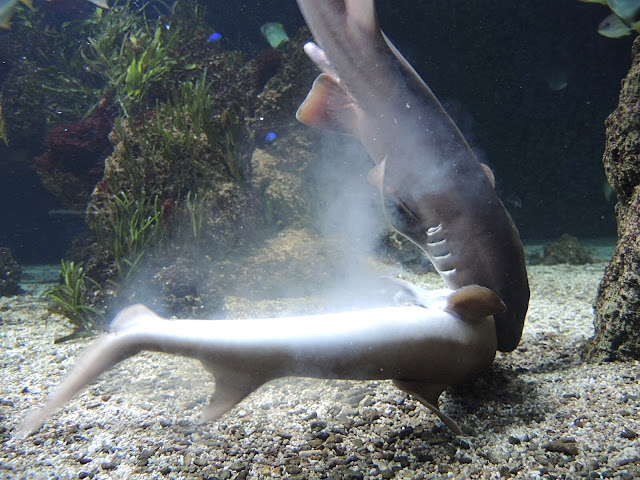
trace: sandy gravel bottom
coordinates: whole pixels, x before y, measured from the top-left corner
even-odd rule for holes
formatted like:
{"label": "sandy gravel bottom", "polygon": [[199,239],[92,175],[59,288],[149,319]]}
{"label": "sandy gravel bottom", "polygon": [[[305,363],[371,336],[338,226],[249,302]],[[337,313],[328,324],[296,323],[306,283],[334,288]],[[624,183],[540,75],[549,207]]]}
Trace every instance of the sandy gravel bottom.
{"label": "sandy gravel bottom", "polygon": [[[523,341],[515,353],[499,355],[494,365],[472,385],[448,390],[441,399],[441,409],[458,422],[466,435],[455,437],[435,416],[387,382],[355,382],[283,378],[265,385],[219,421],[201,425],[197,417],[215,387],[211,376],[194,360],[145,352],[121,364],[66,405],[35,434],[20,442],[11,436],[28,410],[42,403],[90,340],[53,345],[51,339],[69,332],[63,321],[50,317],[37,294],[42,287],[34,284],[26,295],[0,299],[2,379],[0,383],[0,479],[238,479],[251,478],[328,479],[607,478],[630,480],[640,478],[640,364],[582,365],[579,356],[580,345],[592,334],[592,305],[605,263],[582,266],[529,267],[532,298]],[[435,274],[410,279],[428,287],[441,286]]]}

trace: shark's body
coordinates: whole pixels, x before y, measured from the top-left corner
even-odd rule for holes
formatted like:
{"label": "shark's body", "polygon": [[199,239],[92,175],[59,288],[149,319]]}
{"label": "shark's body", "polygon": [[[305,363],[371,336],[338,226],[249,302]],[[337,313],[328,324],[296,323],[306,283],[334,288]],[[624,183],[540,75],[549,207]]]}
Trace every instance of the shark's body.
{"label": "shark's body", "polygon": [[81,389],[118,363],[144,350],[178,354],[198,359],[216,376],[215,392],[203,414],[203,420],[217,419],[266,381],[285,376],[350,379],[394,379],[399,387],[413,394],[458,434],[460,428],[437,409],[437,398],[447,385],[466,381],[493,361],[496,350],[493,314],[504,310],[504,305],[493,292],[483,287],[473,286],[458,290],[424,294],[415,286],[402,281],[401,285],[413,299],[414,305],[397,306],[310,316],[239,320],[165,320],[140,304],[126,308],[113,321],[110,333],[102,335],[87,348],[84,355],[42,409],[36,411],[27,418],[17,435],[22,436],[34,431],[54,411]]}
{"label": "shark's body", "polygon": [[497,293],[507,306],[507,312],[496,317],[498,350],[512,351],[519,343],[529,300],[529,291],[523,248],[516,227],[494,190],[488,169],[481,165],[456,126],[427,86],[407,62],[379,30],[373,0],[297,0],[315,39],[321,47],[308,43],[304,49],[322,71],[297,115],[301,122],[323,129],[358,137],[377,165],[369,176],[382,190],[385,211],[390,222],[396,229],[423,249],[449,287],[453,289],[472,284],[485,286]]}
{"label": "shark's body", "polygon": [[493,189],[490,180],[457,129],[430,91],[379,30],[371,0],[298,0],[306,20],[324,52],[312,44],[305,48],[324,71],[298,113],[302,122],[357,135],[378,164],[372,176],[383,192],[387,215],[396,228],[423,248],[448,284],[457,290],[433,294],[401,281],[399,286],[412,300],[412,305],[298,317],[243,320],[164,320],[142,305],[125,308],[114,320],[111,331],[95,341],[43,408],[29,416],[17,434],[23,436],[38,427],[52,412],[99,375],[121,361],[147,349],[198,358],[214,374],[217,389],[204,413],[204,419],[218,418],[264,382],[282,376],[357,379],[393,379],[395,384],[419,399],[457,433],[460,429],[436,408],[438,397],[447,385],[465,382],[492,362],[497,349],[512,350],[520,339],[529,294],[521,244],[517,231]]}

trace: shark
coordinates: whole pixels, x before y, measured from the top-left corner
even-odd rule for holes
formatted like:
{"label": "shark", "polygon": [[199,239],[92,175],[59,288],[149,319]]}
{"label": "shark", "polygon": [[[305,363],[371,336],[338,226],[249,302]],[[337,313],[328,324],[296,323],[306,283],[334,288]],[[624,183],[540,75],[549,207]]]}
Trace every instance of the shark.
{"label": "shark", "polygon": [[517,228],[495,191],[493,174],[487,166],[480,163],[458,128],[426,84],[380,29],[373,0],[298,0],[298,4],[316,42],[309,42],[304,47],[306,53],[321,71],[306,99],[297,111],[297,119],[305,124],[328,131],[358,137],[376,165],[369,173],[369,179],[382,193],[384,211],[391,225],[400,233],[421,247],[449,288],[456,289],[466,285],[477,284],[491,289],[505,302],[506,311],[495,316],[498,350],[506,352],[514,350],[520,342],[530,296],[524,251]]}
{"label": "shark", "polygon": [[110,331],[89,344],[75,366],[41,408],[29,414],[14,435],[21,438],[37,430],[50,415],[107,370],[142,351],[155,351],[196,358],[215,376],[215,390],[201,417],[206,421],[218,419],[263,384],[273,379],[290,376],[357,380],[389,379],[437,415],[457,435],[463,430],[438,408],[438,399],[447,386],[467,382],[492,363],[498,350],[511,351],[519,343],[530,294],[519,233],[494,190],[491,171],[479,163],[463,136],[420,77],[380,30],[372,0],[297,0],[316,42],[305,45],[305,51],[322,71],[296,115],[305,124],[359,137],[376,164],[368,178],[382,191],[383,209],[393,227],[420,246],[433,262],[449,288],[429,291],[399,279],[392,280],[396,290],[391,305],[316,315],[230,320],[163,319],[143,305],[128,306],[113,319]]}
{"label": "shark", "polygon": [[202,413],[202,421],[218,419],[265,382],[279,377],[307,377],[355,380],[393,379],[396,386],[412,394],[457,434],[463,433],[458,425],[438,408],[437,399],[448,384],[465,382],[492,363],[496,352],[495,328],[492,315],[505,310],[504,304],[491,290],[478,286],[468,286],[454,291],[445,289],[428,291],[400,279],[392,279],[398,286],[396,305],[342,312],[302,316],[229,320],[164,319],[141,304],[125,308],[113,320],[109,332],[99,337],[88,346],[76,365],[42,408],[30,414],[15,434],[15,438],[23,438],[38,429],[47,418],[80,390],[120,362],[144,350],[181,355],[198,359],[215,376],[215,391]]}

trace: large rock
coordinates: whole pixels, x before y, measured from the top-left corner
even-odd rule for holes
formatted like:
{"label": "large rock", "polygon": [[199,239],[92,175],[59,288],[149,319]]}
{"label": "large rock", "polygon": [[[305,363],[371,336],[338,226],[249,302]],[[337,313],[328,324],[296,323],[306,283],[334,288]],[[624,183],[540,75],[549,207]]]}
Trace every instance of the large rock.
{"label": "large rock", "polygon": [[618,240],[614,255],[606,270],[598,292],[595,308],[595,335],[588,343],[585,353],[587,360],[594,361],[627,360],[640,359],[640,152],[640,65],[640,37],[634,41],[632,66],[622,85],[618,108],[606,119],[606,135],[607,139],[603,161],[608,181],[617,195],[616,211]]}
{"label": "large rock", "polygon": [[19,284],[22,276],[22,269],[12,255],[10,250],[4,247],[0,247],[0,296],[7,296],[16,295],[22,293],[22,290]]}

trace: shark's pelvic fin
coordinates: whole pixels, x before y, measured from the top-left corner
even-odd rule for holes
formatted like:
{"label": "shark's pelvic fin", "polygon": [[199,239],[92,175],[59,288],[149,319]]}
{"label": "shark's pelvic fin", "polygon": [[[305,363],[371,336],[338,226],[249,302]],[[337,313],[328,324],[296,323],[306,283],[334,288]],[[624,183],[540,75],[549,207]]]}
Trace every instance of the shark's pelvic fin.
{"label": "shark's pelvic fin", "polygon": [[438,416],[456,435],[462,435],[463,433],[459,426],[449,417],[442,412],[438,407],[438,401],[439,397],[446,388],[446,385],[436,384],[431,384],[418,381],[408,381],[393,379],[394,385],[408,393],[425,406],[432,412]]}

